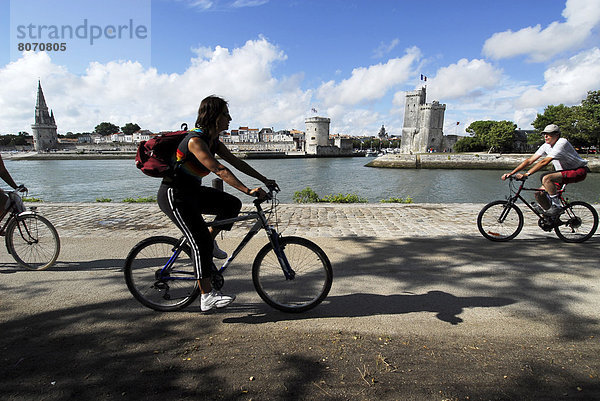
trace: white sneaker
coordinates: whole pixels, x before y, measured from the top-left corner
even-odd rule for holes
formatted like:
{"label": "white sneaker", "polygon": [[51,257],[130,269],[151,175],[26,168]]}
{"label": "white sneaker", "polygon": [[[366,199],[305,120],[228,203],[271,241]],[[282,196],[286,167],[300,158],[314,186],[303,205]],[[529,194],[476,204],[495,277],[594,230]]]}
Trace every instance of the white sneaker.
{"label": "white sneaker", "polygon": [[220,292],[213,289],[210,293],[206,294],[201,294],[201,310],[204,312],[211,310],[215,307],[219,309],[227,306],[232,303],[235,299],[235,295],[225,295]]}
{"label": "white sneaker", "polygon": [[219,259],[226,259],[228,256],[228,254],[224,251],[219,248],[217,244],[216,240],[214,240],[213,257]]}

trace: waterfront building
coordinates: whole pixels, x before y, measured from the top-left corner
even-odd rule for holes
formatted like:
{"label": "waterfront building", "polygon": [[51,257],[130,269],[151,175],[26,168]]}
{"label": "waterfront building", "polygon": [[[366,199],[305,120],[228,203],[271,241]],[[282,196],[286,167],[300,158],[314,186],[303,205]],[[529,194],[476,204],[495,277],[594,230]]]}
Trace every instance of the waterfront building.
{"label": "waterfront building", "polygon": [[151,138],[152,132],[148,130],[140,130],[133,133],[133,141],[134,143],[138,143],[142,141],[147,141]]}
{"label": "waterfront building", "polygon": [[305,120],[306,130],[305,136],[306,140],[306,154],[312,155],[331,156],[335,156],[348,154],[352,154],[352,140],[344,138],[340,138],[330,139],[329,133],[330,119],[323,117],[310,117]]}
{"label": "waterfront building", "polygon": [[407,92],[406,97],[404,120],[402,132],[401,153],[422,153],[430,151],[439,152],[451,148],[444,143],[443,127],[446,105],[434,100],[432,103],[426,103],[426,88],[422,87],[421,89]]}
{"label": "waterfront building", "polygon": [[[259,137],[259,130],[257,129],[246,127],[239,127],[239,128],[236,133],[239,137],[239,142],[256,143],[260,142]],[[233,135],[233,130],[232,133]]]}
{"label": "waterfront building", "polygon": [[330,119],[323,117],[310,117],[305,120],[306,132],[306,154],[318,155],[319,151],[319,147],[324,148],[330,147],[329,135]]}
{"label": "waterfront building", "polygon": [[40,81],[38,81],[38,89],[35,113],[35,122],[31,126],[33,133],[33,137],[34,149],[38,152],[42,152],[58,148],[58,140],[57,127],[52,109],[49,113],[45,100]]}

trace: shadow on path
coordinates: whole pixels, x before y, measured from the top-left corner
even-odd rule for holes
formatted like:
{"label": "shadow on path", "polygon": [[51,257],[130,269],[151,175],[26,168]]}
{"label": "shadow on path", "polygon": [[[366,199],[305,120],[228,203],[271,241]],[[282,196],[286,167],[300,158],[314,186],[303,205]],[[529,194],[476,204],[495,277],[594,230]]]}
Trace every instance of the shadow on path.
{"label": "shadow on path", "polygon": [[442,291],[430,291],[424,294],[390,295],[364,294],[352,294],[340,296],[332,296],[327,298],[327,304],[318,306],[316,310],[301,314],[271,313],[259,313],[241,317],[224,318],[224,323],[231,323],[261,324],[267,322],[321,318],[334,318],[343,317],[347,318],[369,316],[403,314],[418,312],[434,312],[437,319],[455,325],[464,322],[459,316],[465,308],[500,307],[515,303],[513,299],[494,297],[458,297]]}

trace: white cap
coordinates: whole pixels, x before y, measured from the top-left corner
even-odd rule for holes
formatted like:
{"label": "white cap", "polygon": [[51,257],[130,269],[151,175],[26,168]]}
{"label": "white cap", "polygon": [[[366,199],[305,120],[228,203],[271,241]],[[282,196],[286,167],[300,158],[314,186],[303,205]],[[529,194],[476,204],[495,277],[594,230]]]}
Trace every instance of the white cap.
{"label": "white cap", "polygon": [[555,134],[559,134],[560,133],[560,129],[559,128],[556,124],[548,124],[543,131],[543,133]]}

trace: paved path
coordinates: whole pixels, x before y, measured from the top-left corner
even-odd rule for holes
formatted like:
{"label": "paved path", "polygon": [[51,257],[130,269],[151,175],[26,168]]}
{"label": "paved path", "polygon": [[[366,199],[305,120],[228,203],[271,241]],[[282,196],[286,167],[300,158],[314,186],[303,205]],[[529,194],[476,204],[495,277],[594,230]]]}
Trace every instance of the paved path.
{"label": "paved path", "polygon": [[[476,217],[483,204],[396,204],[392,205],[372,204],[307,205],[281,204],[278,208],[279,229],[287,235],[297,235],[309,237],[332,237],[336,238],[355,237],[400,238],[458,236],[479,236],[476,224]],[[170,221],[155,204],[99,203],[38,203],[39,211],[52,221],[63,236],[79,237],[108,232],[124,234],[142,233],[147,236],[178,232]],[[519,238],[554,236],[543,232],[538,228],[535,216],[529,210],[524,210],[526,218],[525,227]],[[239,236],[243,235],[249,223],[235,226],[229,236]],[[243,210],[251,210],[252,205],[245,205]]]}
{"label": "paved path", "polygon": [[[210,315],[200,314],[198,302],[179,313],[155,313],[135,302],[124,283],[121,267],[129,249],[140,239],[157,234],[179,235],[177,230],[154,204],[66,204],[41,203],[39,208],[60,230],[62,250],[57,265],[47,271],[31,272],[18,269],[9,254],[0,250],[0,372],[0,393],[11,399],[89,399],[347,399],[360,400],[433,399],[600,399],[600,319],[600,270],[598,266],[600,243],[597,235],[584,244],[566,244],[538,228],[532,213],[526,212],[525,231],[509,243],[491,243],[480,236],[475,223],[481,204],[343,205],[280,205],[278,219],[285,234],[309,237],[325,250],[334,268],[334,284],[325,302],[307,313],[289,315],[272,310],[255,294],[250,277],[251,262],[266,238],[254,238],[226,273],[225,290],[239,296],[227,310]],[[231,250],[244,231],[238,227],[219,241],[224,250]],[[209,397],[201,391],[217,388]]]}

